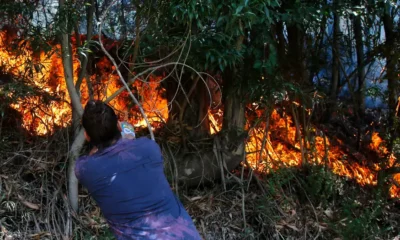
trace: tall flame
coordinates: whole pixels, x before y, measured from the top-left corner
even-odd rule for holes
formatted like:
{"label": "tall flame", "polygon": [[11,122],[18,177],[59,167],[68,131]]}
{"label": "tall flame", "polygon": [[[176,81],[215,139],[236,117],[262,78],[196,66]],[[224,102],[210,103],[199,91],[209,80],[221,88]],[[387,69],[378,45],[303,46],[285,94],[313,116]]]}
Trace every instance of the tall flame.
{"label": "tall flame", "polygon": [[[376,175],[367,168],[355,162],[350,164],[346,162],[346,153],[342,151],[339,147],[331,145],[329,139],[325,136],[316,136],[314,140],[315,144],[315,149],[308,149],[309,155],[302,157],[300,145],[296,137],[296,129],[290,116],[281,117],[277,111],[273,110],[271,117],[271,122],[269,131],[265,136],[265,126],[260,127],[251,131],[249,140],[246,149],[249,154],[247,159],[253,168],[263,171],[268,171],[283,167],[294,166],[298,166],[308,159],[309,163],[320,165],[325,165],[331,168],[333,172],[339,175],[353,178],[362,185],[369,184],[376,184]],[[277,140],[273,141],[271,137],[272,134]],[[291,150],[290,146],[294,147]],[[260,150],[262,154],[260,155]]]}
{"label": "tall flame", "polygon": [[[10,39],[6,32],[0,32],[0,63],[4,71],[10,73],[16,78],[27,79],[30,84],[38,88],[52,96],[59,96],[58,101],[50,101],[46,105],[41,97],[28,97],[16,104],[12,104],[11,107],[21,112],[23,116],[23,127],[28,130],[38,135],[45,135],[54,131],[54,126],[66,127],[70,124],[72,115],[71,107],[64,78],[64,70],[60,56],[60,45],[54,46],[52,53],[46,54],[42,51],[39,56],[33,53],[27,45],[23,46],[21,42],[18,54],[7,49]],[[139,78],[134,85],[137,90],[133,93],[140,95],[142,99],[143,108],[149,119],[150,124],[154,125],[161,120],[166,120],[168,116],[167,102],[165,98],[159,97],[164,90],[159,86],[160,77],[150,76],[146,82],[142,82]],[[93,87],[96,94],[95,98],[100,99],[104,99],[112,94],[121,87],[118,77],[110,61],[105,56],[96,63],[97,73],[89,77],[93,83],[97,83]],[[127,94],[122,94],[110,102],[116,111],[127,116],[127,120],[133,123],[137,127],[147,126],[141,116],[140,118],[138,109],[130,108],[127,103]],[[86,85],[85,80],[81,87],[81,101],[83,105],[89,98],[89,94]],[[74,81],[77,81],[80,64],[77,58],[74,58],[73,67]],[[73,47],[73,54],[76,55],[76,49]],[[27,72],[31,73],[29,75],[25,74]]]}

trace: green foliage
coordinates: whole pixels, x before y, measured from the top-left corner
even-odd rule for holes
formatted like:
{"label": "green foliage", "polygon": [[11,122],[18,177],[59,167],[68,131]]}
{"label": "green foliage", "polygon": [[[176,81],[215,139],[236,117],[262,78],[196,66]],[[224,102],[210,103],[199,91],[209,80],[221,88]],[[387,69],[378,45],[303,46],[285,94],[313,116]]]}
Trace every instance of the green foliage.
{"label": "green foliage", "polygon": [[309,165],[301,169],[294,168],[281,169],[271,174],[271,177],[268,182],[268,188],[271,194],[273,195],[277,194],[276,190],[291,188],[295,190],[301,201],[306,202],[310,200],[314,204],[321,204],[325,205],[336,198],[343,187],[343,184],[341,179],[323,166],[317,165],[318,166]]}
{"label": "green foliage", "polygon": [[[276,23],[292,24],[298,26],[301,30],[313,35],[316,29],[320,28],[322,19],[330,16],[331,12],[330,5],[322,1],[307,2],[295,1],[263,1],[259,0],[251,1],[218,1],[214,0],[194,1],[172,0],[174,1],[144,2],[138,5],[135,1],[131,3],[131,7],[137,10],[136,16],[145,22],[141,32],[140,45],[141,58],[135,60],[142,63],[145,59],[157,60],[166,56],[176,50],[175,54],[165,61],[179,61],[191,66],[199,71],[213,74],[231,72],[231,78],[223,81],[229,81],[229,88],[234,90],[241,89],[245,94],[244,98],[248,100],[271,99],[274,94],[285,91],[287,79],[282,78],[282,72],[288,69],[278,69],[278,59],[283,60],[285,56],[278,56]],[[131,42],[127,41],[121,49],[121,56],[134,55],[134,49]],[[130,19],[126,18],[125,23]]]}
{"label": "green foliage", "polygon": [[345,198],[340,209],[338,220],[331,223],[331,227],[336,231],[338,235],[344,239],[375,239],[372,237],[381,237],[385,238],[392,229],[392,227],[386,223],[383,223],[382,221],[384,217],[383,212],[385,201],[379,200],[373,200],[366,206],[360,202],[354,199],[357,198],[353,196],[352,198],[350,197]]}
{"label": "green foliage", "polygon": [[55,26],[54,31],[55,36],[57,36],[60,34],[66,33],[68,34],[72,32],[79,22],[81,14],[80,10],[81,10],[80,6],[79,6],[72,1],[66,1],[62,7],[59,7],[54,23]]}
{"label": "green foliage", "polygon": [[[270,31],[272,26],[278,19],[280,15],[278,11],[279,5],[278,1],[217,1],[213,0],[199,1],[186,1],[176,0],[172,1],[159,3],[158,9],[154,19],[150,18],[145,30],[142,35],[141,48],[147,57],[153,55],[159,57],[159,51],[169,53],[185,42],[183,58],[179,59],[200,71],[214,72],[222,72],[236,70],[235,77],[238,81],[234,84],[238,88],[254,85],[264,72],[273,74],[277,61],[276,47],[270,43],[274,41]],[[187,43],[185,41],[187,34],[190,34]],[[190,51],[185,60],[183,59],[188,51]],[[266,49],[270,54],[265,54]],[[145,4],[144,7],[152,7]],[[176,54],[175,59],[180,56]],[[167,46],[168,50],[164,51]]]}
{"label": "green foliage", "polygon": [[[283,168],[276,171],[271,172],[268,179],[266,183],[267,194],[264,195],[257,204],[257,208],[264,217],[265,215],[265,219],[271,222],[277,221],[279,218],[279,212],[276,208],[273,203],[275,199],[285,194],[284,192],[289,189],[290,191],[292,185],[295,180],[295,176],[293,173],[293,169],[287,168]],[[293,199],[289,198],[283,197],[279,204],[282,209],[291,209],[293,206]]]}
{"label": "green foliage", "polygon": [[[4,13],[0,17],[3,21],[6,20],[11,20],[10,22],[14,22],[12,20],[17,19],[21,16],[23,16],[27,18],[25,19],[29,19],[32,15],[36,7],[34,1],[17,1],[1,0],[0,3],[0,12]],[[23,27],[23,25],[19,26],[17,27]]]}
{"label": "green foliage", "polygon": [[366,89],[366,96],[369,96],[373,98],[384,98],[385,95],[379,87],[375,86],[372,86]]}
{"label": "green foliage", "polygon": [[333,174],[331,170],[323,166],[308,166],[302,177],[299,177],[300,185],[303,190],[303,194],[301,194],[301,190],[299,193],[300,196],[304,194],[308,196],[313,203],[327,205],[331,201],[335,199],[343,186],[342,180],[337,176]]}
{"label": "green foliage", "polygon": [[333,239],[336,237],[343,239],[391,239],[398,234],[397,224],[394,216],[389,215],[391,208],[396,209],[396,206],[390,204],[379,191],[372,191],[365,189],[357,185],[350,186],[344,182],[344,179],[335,175],[330,171],[321,166],[307,166],[304,168],[285,168],[274,171],[269,175],[264,184],[267,190],[266,194],[259,198],[256,203],[257,207],[257,211],[264,225],[273,227],[277,224],[284,223],[287,216],[282,215],[282,211],[287,213],[302,212],[298,216],[300,223],[302,218],[308,219],[312,215],[317,214],[319,224],[326,224],[327,228],[321,233],[321,239]]}
{"label": "green foliage", "polygon": [[114,240],[115,238],[110,229],[108,227],[103,229],[103,228],[98,231],[97,235],[93,235],[93,233],[89,232],[83,231],[79,233],[77,231],[75,234],[75,238],[73,239],[91,240]]}

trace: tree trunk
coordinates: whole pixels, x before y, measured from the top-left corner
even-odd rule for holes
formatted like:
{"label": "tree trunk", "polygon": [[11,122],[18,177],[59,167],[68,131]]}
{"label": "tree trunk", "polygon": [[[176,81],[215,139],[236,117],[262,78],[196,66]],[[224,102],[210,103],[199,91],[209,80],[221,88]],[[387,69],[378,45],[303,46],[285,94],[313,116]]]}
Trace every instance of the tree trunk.
{"label": "tree trunk", "polygon": [[[224,139],[226,142],[226,147],[227,145],[234,155],[244,155],[244,142],[241,140],[244,140],[245,114],[245,106],[243,88],[243,80],[246,79],[245,72],[243,63],[241,66],[230,68],[227,69],[224,74],[224,87],[223,91],[224,97],[224,111],[222,131],[225,135]],[[244,36],[239,36],[237,40],[236,47],[237,50],[240,51],[242,47]],[[230,147],[233,143],[234,148]],[[248,64],[248,61],[243,61]],[[240,25],[242,25],[240,21]]]}
{"label": "tree trunk", "polygon": [[[341,37],[340,28],[340,17],[338,11],[335,11],[334,16],[334,30],[333,37],[332,58],[332,75],[331,96],[331,100],[332,102],[336,102],[336,100],[338,92],[338,87],[340,79],[339,56],[340,58],[340,35]],[[339,0],[336,0],[335,3],[338,3],[335,5],[339,5]]]}
{"label": "tree trunk", "polygon": [[[359,13],[354,19],[354,34],[356,43],[357,65],[357,79],[358,77],[357,86],[358,84],[357,92],[356,97],[357,95],[357,99],[356,101],[358,105],[358,109],[360,120],[362,120],[365,112],[365,81],[364,58],[364,46],[362,28],[361,17]],[[356,6],[360,5],[360,1],[359,0],[355,0],[355,4]]]}
{"label": "tree trunk", "polygon": [[195,90],[197,83],[197,81],[192,82],[190,73],[185,73],[180,77],[180,81],[172,77],[167,81],[162,82],[162,86],[166,89],[166,94],[167,102],[169,103],[168,107],[168,111],[169,115],[166,127],[168,131],[174,135],[179,135],[181,139],[184,149],[187,149],[186,143],[187,139],[187,130],[185,126],[193,127],[196,123],[197,118],[193,111],[192,107],[196,108],[196,106],[193,106],[193,95],[196,95]]}
{"label": "tree trunk", "polygon": [[307,58],[305,53],[304,42],[304,33],[302,29],[296,24],[292,24],[287,26],[288,37],[289,43],[289,56],[292,70],[293,68],[293,78],[299,83],[306,84],[310,84],[309,79],[309,75],[307,67]]}
{"label": "tree trunk", "polygon": [[[244,64],[225,71],[224,76],[224,87],[223,91],[224,97],[224,111],[222,131],[223,136],[220,147],[221,147],[221,161],[231,164],[239,164],[244,159],[245,151],[245,139],[247,135],[244,130],[246,122],[245,115],[245,105],[243,88],[244,79],[246,79],[246,67],[248,67],[250,61],[246,61],[245,58]],[[241,50],[244,38],[243,36],[239,36],[236,44],[236,48],[239,52]],[[229,153],[229,155],[223,153]]]}
{"label": "tree trunk", "polygon": [[[73,116],[73,120],[76,121],[81,117],[83,113],[83,109],[80,101],[80,97],[76,89],[74,84],[73,73],[73,58],[70,40],[70,37],[68,33],[62,33],[60,37],[61,47],[62,60],[64,71],[64,75],[67,87],[68,92],[70,96],[72,106]],[[80,151],[83,146],[84,142],[83,132],[82,130],[77,133],[71,148],[69,158],[68,180],[69,200],[72,207],[74,211],[78,211],[78,180],[77,180],[74,172],[75,160],[79,155]],[[64,5],[64,0],[59,0],[59,4],[60,10]],[[77,124],[73,122],[72,126],[77,126]]]}
{"label": "tree trunk", "polygon": [[[81,84],[84,78],[85,80],[86,78],[87,85],[89,89],[89,96],[93,96],[93,90],[91,82],[89,77],[87,77],[87,67],[89,63],[89,57],[90,53],[88,49],[89,49],[89,42],[90,42],[92,38],[93,26],[94,4],[94,0],[87,0],[87,4],[89,5],[87,11],[87,31],[86,40],[84,44],[81,44],[84,46],[84,50],[79,54],[80,62],[81,63],[79,75],[75,85],[75,88],[80,96]],[[80,48],[79,44],[77,47]],[[77,38],[77,40],[79,36],[78,34]]]}
{"label": "tree trunk", "polygon": [[224,102],[224,113],[223,126],[223,130],[228,131],[242,131],[244,127],[245,123],[244,113],[245,105],[243,101],[242,90],[238,89],[235,91],[230,91],[229,87],[226,87],[228,81],[233,81],[234,72],[225,74],[226,77],[224,82],[226,83],[224,87],[225,87],[226,91],[224,91],[225,95]]}
{"label": "tree trunk", "polygon": [[335,9],[334,18],[333,35],[332,58],[332,79],[331,84],[330,101],[329,106],[327,111],[328,117],[329,120],[332,115],[332,113],[336,111],[336,109],[338,89],[340,78],[340,68],[339,64],[340,58],[339,60],[340,54],[340,17],[337,6],[341,5],[340,4],[340,0],[335,0],[334,3]]}
{"label": "tree trunk", "polygon": [[398,80],[396,76],[396,59],[395,55],[394,46],[395,39],[393,27],[393,22],[392,18],[390,14],[390,1],[385,2],[384,10],[383,21],[386,39],[385,45],[385,49],[384,53],[386,58],[386,70],[388,83],[389,99],[389,111],[390,115],[389,120],[389,126],[393,126],[394,121],[396,113],[396,109],[398,93]]}
{"label": "tree trunk", "polygon": [[185,152],[179,159],[178,173],[179,181],[187,187],[194,187],[209,183],[213,184],[217,180],[224,178],[223,174],[237,167],[244,158],[245,150],[245,134],[244,130],[245,122],[245,103],[244,105],[242,90],[228,83],[234,81],[233,77],[238,75],[236,70],[225,70],[224,79],[225,84],[224,87],[224,112],[223,127],[220,133],[216,134],[213,138],[213,145],[206,149],[202,149],[202,153],[194,152]]}
{"label": "tree trunk", "polygon": [[[358,130],[357,137],[357,148],[360,149],[362,144],[361,142],[362,134],[362,128],[364,124],[365,106],[365,81],[364,58],[364,48],[361,18],[360,14],[354,16],[353,24],[354,26],[354,35],[356,43],[357,67],[357,86],[355,94],[356,99],[355,100],[356,106],[354,106],[355,111],[358,124],[357,125]],[[360,0],[354,0],[354,6],[360,6]]]}
{"label": "tree trunk", "polygon": [[196,136],[197,138],[201,138],[205,137],[209,135],[209,131],[210,123],[208,116],[208,112],[210,104],[210,98],[209,94],[207,90],[207,87],[203,81],[198,81],[197,85],[196,98],[199,103],[198,113],[198,117],[196,125],[200,125],[197,130],[196,132]]}
{"label": "tree trunk", "polygon": [[[245,106],[243,89],[241,87],[242,79],[246,79],[245,76],[241,76],[240,73],[244,73],[243,66],[226,69],[223,74],[224,89],[223,96],[224,109],[223,124],[221,132],[213,137],[213,147],[209,149],[205,149],[204,154],[200,154],[196,152],[192,153],[187,153],[182,157],[178,169],[179,181],[189,187],[198,186],[207,183],[214,183],[214,181],[225,177],[226,172],[229,172],[239,165],[244,158],[245,150],[245,139],[246,135],[244,130],[245,124]],[[245,37],[239,36],[236,43],[237,50],[241,49]],[[198,110],[203,113],[206,110]],[[236,79],[238,77],[241,79]]]}
{"label": "tree trunk", "polygon": [[276,32],[278,43],[278,53],[279,67],[280,65],[282,69],[285,69],[286,61],[285,62],[286,56],[285,50],[286,48],[286,41],[284,35],[284,31],[283,22],[279,21],[276,25]]}
{"label": "tree trunk", "polygon": [[75,163],[79,156],[83,146],[85,142],[84,131],[82,127],[77,134],[71,146],[70,153],[69,152],[68,175],[68,191],[69,199],[72,209],[77,212],[79,208],[78,201],[78,181],[76,177],[74,169],[75,169]]}

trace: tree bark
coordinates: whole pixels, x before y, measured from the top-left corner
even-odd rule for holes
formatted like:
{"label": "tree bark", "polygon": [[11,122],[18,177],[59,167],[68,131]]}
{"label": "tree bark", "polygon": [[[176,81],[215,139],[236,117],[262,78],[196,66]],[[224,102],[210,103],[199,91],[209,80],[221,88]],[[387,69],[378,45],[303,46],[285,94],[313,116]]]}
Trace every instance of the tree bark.
{"label": "tree bark", "polygon": [[304,43],[304,33],[300,26],[296,24],[291,24],[287,26],[288,37],[289,43],[289,58],[291,59],[290,64],[293,71],[293,76],[295,80],[299,83],[305,84],[309,84],[309,73],[307,67],[307,60],[305,52]]}
{"label": "tree bark", "polygon": [[[79,95],[80,91],[81,84],[84,78],[86,79],[88,87],[90,92],[93,92],[90,81],[90,78],[87,78],[87,68],[89,60],[89,46],[85,46],[85,47],[82,53],[80,53],[80,60],[81,64],[77,82],[76,83],[75,87]],[[89,5],[87,11],[87,32],[85,44],[88,45],[92,38],[93,27],[94,5],[94,0],[86,0]],[[79,35],[77,38],[78,39]]]}
{"label": "tree bark", "polygon": [[[232,160],[236,158],[241,158],[242,160],[245,153],[245,145],[244,141],[246,137],[246,133],[244,131],[245,123],[245,105],[243,87],[243,79],[246,79],[244,68],[244,64],[230,69],[227,69],[224,75],[224,91],[223,89],[224,97],[224,111],[222,133],[224,134],[221,143],[221,149],[231,153],[234,156],[229,159],[222,155],[223,162],[224,161]],[[236,48],[239,52],[241,50],[244,38],[243,36],[239,36],[236,44]],[[241,79],[234,79],[238,77]]]}
{"label": "tree bark", "polygon": [[[225,69],[223,76],[224,85],[223,94],[224,112],[222,129],[220,133],[214,136],[213,148],[203,154],[193,153],[188,153],[184,154],[178,168],[179,181],[189,187],[199,186],[200,184],[212,183],[216,180],[223,178],[225,173],[229,172],[239,165],[244,159],[245,151],[245,141],[246,135],[244,130],[245,124],[245,110],[244,93],[241,84],[245,78],[243,68],[243,64],[239,66]],[[244,36],[238,36],[236,44],[236,48],[239,52],[242,47]],[[204,109],[199,111],[204,113]]]}
{"label": "tree bark", "polygon": [[239,75],[237,69],[227,69],[224,74],[224,104],[224,113],[223,126],[221,132],[217,134],[213,137],[213,147],[208,149],[204,149],[200,155],[197,151],[183,153],[179,158],[178,171],[179,181],[187,187],[194,187],[210,183],[211,185],[222,178],[221,171],[225,174],[239,165],[244,158],[245,150],[245,136],[244,132],[245,120],[245,104],[243,100],[243,93],[241,89],[233,85],[234,77]]}
{"label": "tree bark", "polygon": [[[357,73],[358,82],[357,80],[358,85],[357,92],[356,97],[357,95],[357,99],[356,101],[358,105],[358,109],[359,117],[361,121],[364,119],[365,109],[365,80],[364,57],[364,46],[362,28],[361,17],[359,13],[354,19],[354,34],[356,43],[357,65]],[[354,0],[355,6],[361,5],[359,0]]]}
{"label": "tree bark", "polygon": [[328,117],[329,120],[335,110],[336,111],[338,89],[340,78],[340,68],[339,64],[340,50],[340,35],[341,37],[340,28],[340,16],[338,11],[338,7],[340,4],[340,0],[336,0],[334,1],[334,5],[335,13],[334,11],[333,35],[332,58],[332,79],[331,84],[330,101],[329,106],[327,111]]}
{"label": "tree bark", "polygon": [[[334,29],[333,38],[332,57],[333,61],[332,66],[332,75],[331,96],[331,100],[332,102],[336,102],[336,100],[338,92],[338,87],[340,79],[339,56],[340,58],[340,35],[341,37],[340,30],[340,17],[338,11],[335,11],[334,16]],[[335,0],[336,5],[339,5],[339,0]]]}
{"label": "tree bark", "polygon": [[[70,96],[72,106],[73,116],[73,120],[80,119],[83,113],[83,108],[80,101],[80,97],[78,92],[75,87],[74,83],[73,70],[73,58],[70,40],[70,35],[67,33],[62,33],[60,37],[61,47],[62,60],[64,71],[64,75],[67,87],[68,92]],[[69,158],[68,181],[69,199],[71,206],[74,211],[78,211],[78,181],[76,178],[74,171],[75,161],[79,155],[84,143],[83,129],[76,134],[74,141],[70,150]],[[63,0],[59,0],[59,9],[63,8],[65,1]],[[73,123],[73,126],[77,125]]]}
{"label": "tree bark", "polygon": [[286,48],[286,41],[284,35],[284,31],[283,24],[280,20],[276,25],[276,32],[278,43],[278,54],[279,66],[282,66],[282,69],[284,69],[286,56],[285,50]]}
{"label": "tree bark", "polygon": [[390,1],[387,1],[384,6],[383,21],[386,39],[384,52],[386,59],[386,69],[388,84],[389,100],[388,105],[389,103],[389,111],[390,115],[389,120],[389,126],[393,126],[393,123],[395,118],[398,93],[398,81],[396,77],[396,61],[394,49],[394,45],[395,39],[393,27],[393,21],[390,12]]}
{"label": "tree bark", "polygon": [[196,125],[200,125],[197,130],[196,133],[196,137],[200,138],[208,136],[209,132],[210,122],[208,116],[208,112],[210,104],[210,97],[207,90],[207,86],[201,81],[197,83],[197,85],[196,98],[199,103],[198,114],[197,112],[198,117]]}

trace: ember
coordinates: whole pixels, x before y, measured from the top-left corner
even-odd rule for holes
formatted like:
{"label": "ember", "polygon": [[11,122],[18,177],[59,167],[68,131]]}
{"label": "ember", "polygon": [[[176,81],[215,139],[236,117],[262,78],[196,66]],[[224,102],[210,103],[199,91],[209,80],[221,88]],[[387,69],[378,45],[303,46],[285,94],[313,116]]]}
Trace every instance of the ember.
{"label": "ember", "polygon": [[[35,86],[50,94],[59,96],[59,100],[44,105],[40,97],[29,97],[11,106],[23,114],[23,127],[28,130],[38,135],[52,134],[55,126],[66,127],[71,123],[71,108],[65,85],[62,63],[61,59],[57,53],[60,47],[55,45],[53,53],[49,54],[42,53],[36,57],[29,48],[21,45],[18,54],[7,51],[7,39],[4,32],[0,32],[0,63],[4,70],[14,75],[16,79],[26,79]],[[252,168],[265,173],[284,167],[295,166],[300,166],[305,159],[302,155],[302,150],[296,135],[296,127],[292,119],[288,116],[283,117],[274,109],[271,116],[267,133],[265,121],[253,129],[248,122],[249,137],[246,146],[247,160]],[[339,146],[333,145],[327,137],[316,135],[314,141],[314,150],[307,146],[307,153],[305,157],[309,163],[328,166],[336,174],[353,179],[361,185],[377,185],[377,171],[381,168],[376,165],[374,170],[356,162],[347,162],[346,154]],[[161,77],[152,76],[145,82],[138,79],[135,83],[135,94],[139,95],[145,111],[153,128],[157,128],[168,119],[168,111],[167,100],[163,98],[165,90],[160,87]],[[120,88],[118,77],[109,61],[104,57],[96,63],[97,71],[96,75],[90,76],[91,81],[97,84],[93,87],[97,98],[104,100]],[[117,111],[136,127],[147,127],[145,122],[136,109],[127,112],[128,107],[127,94],[123,93],[110,103]],[[210,122],[209,132],[213,135],[221,130],[223,111],[220,107],[219,109],[207,112]],[[387,154],[388,150],[382,146],[383,141],[377,133],[373,133],[370,148],[380,154]],[[81,88],[82,103],[86,102],[89,97],[84,81]],[[399,197],[400,189],[395,184],[390,189],[391,197]],[[74,61],[73,65],[76,81],[80,62]],[[395,157],[391,155],[388,166],[392,166],[395,161]],[[256,110],[258,117],[265,115],[264,111]],[[395,181],[400,182],[400,173],[394,176]]]}

